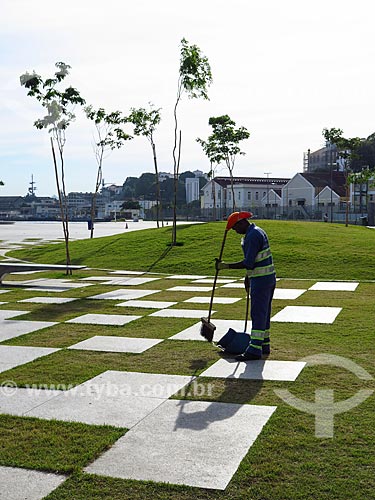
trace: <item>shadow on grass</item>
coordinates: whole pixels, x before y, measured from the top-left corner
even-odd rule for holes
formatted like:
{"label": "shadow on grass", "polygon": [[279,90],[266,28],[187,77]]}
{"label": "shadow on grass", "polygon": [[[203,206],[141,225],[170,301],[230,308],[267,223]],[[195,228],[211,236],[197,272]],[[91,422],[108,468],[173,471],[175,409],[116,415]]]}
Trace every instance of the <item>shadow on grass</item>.
{"label": "shadow on grass", "polygon": [[169,246],[168,246],[156,260],[147,268],[146,272],[150,272],[155,266],[167,256],[173,247],[171,245]]}
{"label": "shadow on grass", "polygon": [[[215,401],[211,402],[204,410],[192,411],[187,406],[194,407],[191,400],[181,399],[178,404],[180,408],[179,414],[175,423],[175,430],[185,428],[196,430],[202,430],[209,427],[212,422],[229,419],[235,415],[242,405],[237,403],[222,403]],[[206,389],[209,389],[209,385],[197,384],[195,378],[183,389],[184,395],[195,397],[193,402],[200,401],[204,401]],[[224,388],[219,399],[226,401],[233,401],[233,379],[224,379]],[[263,380],[251,380],[251,390],[249,395],[253,400],[262,388]],[[207,363],[203,360],[194,360],[189,367],[194,370],[193,377],[195,377],[196,373]],[[240,362],[235,363],[234,374],[237,368]],[[197,394],[197,391],[201,392],[202,387],[204,390],[202,394]]]}

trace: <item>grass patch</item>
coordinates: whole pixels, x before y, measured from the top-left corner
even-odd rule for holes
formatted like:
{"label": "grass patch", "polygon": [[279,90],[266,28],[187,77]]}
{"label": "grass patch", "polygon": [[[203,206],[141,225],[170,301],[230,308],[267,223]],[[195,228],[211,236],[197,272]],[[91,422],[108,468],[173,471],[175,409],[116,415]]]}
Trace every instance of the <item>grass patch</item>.
{"label": "grass patch", "polygon": [[160,373],[182,375],[196,375],[217,360],[217,353],[210,343],[200,342],[172,341],[163,342],[141,354],[99,352],[95,351],[63,350],[56,352],[27,364],[12,369],[0,374],[0,381],[13,380],[18,386],[41,385],[45,384],[58,385],[77,385],[107,370],[114,370],[153,373]]}
{"label": "grass patch", "polygon": [[127,431],[109,426],[92,426],[80,423],[49,421],[26,417],[18,417],[7,415],[0,415],[0,465],[25,468],[60,473],[70,473],[80,470],[107,449]]}
{"label": "grass patch", "polygon": [[[109,237],[72,241],[70,247],[72,263],[107,269],[122,269],[185,274],[214,274],[214,259],[218,255],[225,227],[224,221],[203,224],[179,226],[177,230],[180,246],[175,246],[167,252],[165,248],[171,237],[171,227],[131,232]],[[268,234],[278,275],[285,277],[321,279],[371,279],[369,270],[375,270],[375,254],[372,250],[375,242],[375,231],[365,227],[305,222],[264,220],[257,222]],[[9,255],[23,259],[30,259],[34,262],[61,264],[65,263],[65,251],[64,244],[55,244],[29,249],[13,250]],[[223,260],[232,261],[241,260],[240,237],[231,231],[228,236]],[[240,276],[244,273],[230,271],[235,276]],[[137,248],[136,257],[133,251]]]}

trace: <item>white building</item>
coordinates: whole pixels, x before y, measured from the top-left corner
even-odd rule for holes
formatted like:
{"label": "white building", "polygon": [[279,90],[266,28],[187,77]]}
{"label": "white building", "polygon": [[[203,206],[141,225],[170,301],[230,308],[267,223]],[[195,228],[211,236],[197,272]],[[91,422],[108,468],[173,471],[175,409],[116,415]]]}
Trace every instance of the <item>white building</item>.
{"label": "white building", "polygon": [[[332,172],[297,173],[282,189],[282,206],[290,208],[297,207],[309,207],[309,209],[327,211],[331,206],[333,210],[339,210],[341,202],[345,201],[345,175],[341,172],[334,171]],[[305,208],[299,208],[304,212]]]}
{"label": "white building", "polygon": [[[235,177],[233,180],[233,188],[235,200],[235,206],[237,210],[248,210],[252,208],[275,205],[279,206],[281,201],[281,188],[290,180],[286,178],[239,177]],[[231,210],[233,206],[232,191],[231,181],[230,177],[216,177],[210,181],[202,188],[203,194],[201,201],[201,207],[205,209],[219,208],[225,211]]]}
{"label": "white building", "polygon": [[159,172],[158,174],[159,182],[162,182],[169,178],[173,178],[175,176],[171,173],[165,172]]}
{"label": "white building", "polygon": [[199,179],[200,178],[197,177],[193,178],[186,178],[185,181],[186,203],[188,204],[192,202],[192,201],[199,200],[200,198],[200,194]]}

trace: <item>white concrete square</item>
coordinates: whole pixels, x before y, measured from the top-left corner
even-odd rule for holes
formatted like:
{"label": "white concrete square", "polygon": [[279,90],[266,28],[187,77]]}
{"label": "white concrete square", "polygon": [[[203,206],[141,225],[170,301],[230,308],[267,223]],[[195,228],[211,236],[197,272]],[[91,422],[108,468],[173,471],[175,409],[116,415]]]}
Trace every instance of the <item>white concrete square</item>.
{"label": "white concrete square", "polygon": [[0,291],[0,295],[1,294],[7,293],[12,290],[5,290],[1,289]]}
{"label": "white concrete square", "polygon": [[[151,314],[148,316],[165,317],[170,317],[193,318],[200,318],[203,316],[207,315],[207,311],[205,310],[180,309],[162,309]],[[212,311],[213,315],[216,311]]]}
{"label": "white concrete square", "polygon": [[100,281],[98,282],[106,281],[110,278],[112,278],[109,276],[94,276],[90,277],[80,278],[80,281]]}
{"label": "white concrete square", "polygon": [[[231,328],[238,332],[244,332],[244,321],[240,320],[227,320],[211,319],[211,321],[216,327],[214,334],[213,341],[218,342],[227,332]],[[198,340],[208,342],[205,338],[200,335],[200,330],[203,323],[199,322],[168,338],[170,339],[177,340]],[[249,332],[251,331],[251,321],[248,321],[246,331]]]}
{"label": "white concrete square", "polygon": [[121,326],[135,320],[140,318],[141,316],[124,315],[96,314],[86,314],[66,321],[66,323],[96,324],[101,325],[116,325]]}
{"label": "white concrete square", "polygon": [[11,310],[7,310],[3,309],[4,310],[0,310],[0,322],[2,322],[4,320],[8,320],[9,318],[13,318],[22,315],[26,314],[30,311]]}
{"label": "white concrete square", "polygon": [[73,345],[68,348],[70,349],[116,352],[142,353],[154,346],[163,341],[163,339],[130,338],[128,337],[104,336],[95,336]]}
{"label": "white concrete square", "polygon": [[141,275],[145,273],[143,272],[132,271],[126,270],[116,270],[114,271],[110,271],[109,274],[122,275]]}
{"label": "white concrete square", "polygon": [[143,419],[169,397],[191,381],[193,377],[157,374],[149,374],[129,372],[108,371],[64,393],[60,396],[28,412],[27,416],[34,416],[39,418],[81,422],[94,425],[111,425],[122,427],[131,428]]}
{"label": "white concrete square", "polygon": [[133,396],[119,394],[118,389],[114,385],[108,394],[98,394],[92,395],[81,393],[77,393],[74,389],[67,391],[59,396],[27,412],[25,416],[31,416],[44,419],[79,422],[91,425],[111,425],[119,427],[131,428],[157,408],[166,399]]}
{"label": "white concrete square", "polygon": [[239,379],[263,380],[286,381],[295,381],[298,376],[306,364],[305,362],[290,361],[256,360],[244,362],[240,362],[233,359],[224,358],[219,360],[201,374],[202,377],[232,378]]}
{"label": "white concrete square", "polygon": [[309,288],[309,290],[322,291],[355,291],[359,284],[358,282],[318,282]]}
{"label": "white concrete square", "polygon": [[44,498],[63,483],[66,479],[65,476],[44,472],[10,467],[0,466],[0,485],[1,483],[0,499],[5,500],[40,500]]}
{"label": "white concrete square", "polygon": [[199,401],[168,400],[116,442],[114,446],[86,468],[85,472],[126,479],[147,480],[205,488],[224,490],[234,474],[243,458],[276,408],[272,406],[257,406]]}
{"label": "white concrete square", "polygon": [[62,288],[66,289],[79,288],[90,286],[93,286],[89,283],[82,283],[78,281],[71,281],[67,279],[56,279],[40,278],[42,279],[37,279],[20,282],[16,282],[17,284],[21,284],[25,286],[32,287],[37,289],[42,288]]}
{"label": "white concrete square", "polygon": [[14,320],[6,320],[0,324],[0,342],[39,330],[52,326],[58,323],[54,322],[28,321]]}
{"label": "white concrete square", "polygon": [[60,349],[52,348],[33,347],[19,346],[14,346],[0,345],[0,372],[16,367],[52,353],[57,351]]}
{"label": "white concrete square", "polygon": [[154,281],[161,279],[159,278],[141,278],[135,277],[137,278],[126,278],[110,280],[102,283],[104,285],[112,285],[131,286],[136,286],[145,284]]}
{"label": "white concrete square", "polygon": [[160,290],[139,290],[120,289],[108,292],[88,297],[88,298],[93,299],[125,300],[130,299],[128,300],[135,299],[139,299],[147,296],[162,291]]}
{"label": "white concrete square", "polygon": [[171,279],[183,279],[188,280],[201,279],[205,279],[206,277],[207,276],[195,275],[169,275],[171,276],[166,276],[166,278]]}
{"label": "white concrete square", "polygon": [[[204,279],[199,279],[192,281],[192,283],[197,284],[213,284],[214,282],[214,278],[208,278]],[[236,281],[235,279],[229,279],[217,278],[216,283],[219,284],[225,284],[232,283]]]}
{"label": "white concrete square", "polygon": [[189,376],[158,374],[109,370],[81,384],[74,389],[77,394],[87,394],[92,395],[105,394],[117,391],[118,394],[124,396],[132,396],[167,399],[184,387],[195,380],[195,377]]}
{"label": "white concrete square", "polygon": [[243,282],[239,283],[240,282],[236,282],[232,283],[228,283],[221,286],[221,288],[227,288],[242,289],[246,289],[244,288],[244,284]]}
{"label": "white concrete square", "polygon": [[177,286],[166,289],[169,291],[174,291],[193,292],[210,292],[212,291],[212,287],[196,286]]}
{"label": "white concrete square", "polygon": [[30,298],[17,301],[23,304],[23,302],[28,303],[52,304],[62,304],[71,302],[77,300],[77,298],[72,298],[52,297],[32,297],[34,298]]}
{"label": "white concrete square", "polygon": [[68,287],[62,287],[64,286],[56,287],[52,287],[43,286],[39,287],[36,287],[26,288],[27,291],[46,292],[54,292],[58,293],[68,291],[72,288]]}
{"label": "white concrete square", "polygon": [[21,416],[25,415],[29,411],[41,405],[47,401],[56,397],[60,397],[63,393],[59,390],[37,389],[27,388],[3,387],[0,393],[0,413]]}
{"label": "white concrete square", "polygon": [[301,296],[306,290],[304,289],[288,289],[276,288],[274,292],[274,294],[273,299],[290,300],[294,300]]}
{"label": "white concrete square", "polygon": [[125,307],[147,308],[156,309],[162,309],[170,307],[178,303],[178,302],[153,301],[151,300],[143,301],[139,300],[129,300],[129,301],[118,304],[116,306]]}
{"label": "white concrete square", "polygon": [[[239,298],[217,297],[214,297],[213,302],[213,304],[232,304],[237,302],[242,299],[240,298]],[[211,297],[197,296],[188,299],[183,301],[189,303],[194,303],[209,304],[211,300]]]}
{"label": "white concrete square", "polygon": [[317,323],[324,323],[328,324],[333,323],[342,308],[336,307],[327,307],[305,306],[287,306],[270,319],[273,322],[284,322]]}

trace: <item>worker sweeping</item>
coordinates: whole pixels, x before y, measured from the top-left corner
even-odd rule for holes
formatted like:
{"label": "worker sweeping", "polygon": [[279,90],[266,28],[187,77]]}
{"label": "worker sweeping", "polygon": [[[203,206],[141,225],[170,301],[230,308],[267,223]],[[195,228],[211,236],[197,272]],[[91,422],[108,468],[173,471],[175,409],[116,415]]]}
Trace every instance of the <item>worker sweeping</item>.
{"label": "worker sweeping", "polygon": [[271,305],[276,283],[276,276],[271,252],[267,235],[261,228],[247,220],[253,216],[250,212],[233,212],[227,219],[227,228],[232,229],[238,233],[244,235],[241,242],[244,255],[244,259],[238,262],[226,263],[217,258],[215,266],[217,271],[223,269],[247,269],[245,280],[245,288],[250,287],[251,299],[251,315],[252,325],[250,341],[245,351],[235,358],[239,361],[254,360],[261,359],[262,354],[266,355],[270,354],[270,327]]}

